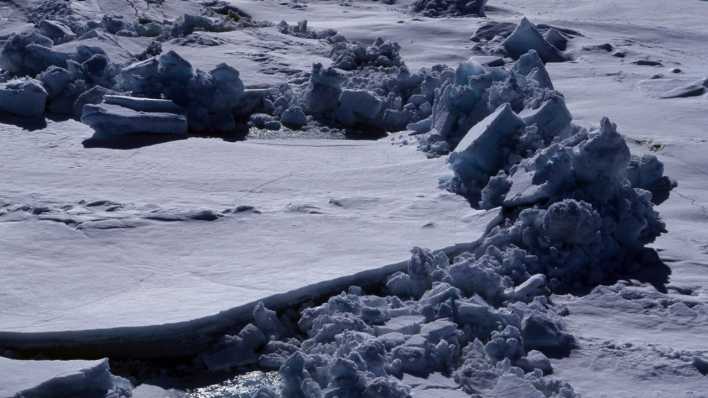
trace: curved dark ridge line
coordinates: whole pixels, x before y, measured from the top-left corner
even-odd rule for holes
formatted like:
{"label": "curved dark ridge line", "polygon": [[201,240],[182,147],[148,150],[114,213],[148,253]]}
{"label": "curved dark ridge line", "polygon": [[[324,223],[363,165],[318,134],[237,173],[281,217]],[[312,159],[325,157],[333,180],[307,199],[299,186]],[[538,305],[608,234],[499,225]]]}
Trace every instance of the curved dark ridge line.
{"label": "curved dark ridge line", "polygon": [[[341,277],[308,285],[283,293],[273,295],[209,316],[187,321],[157,325],[70,331],[38,332],[0,332],[0,355],[17,359],[95,359],[107,357],[111,359],[138,360],[175,359],[193,357],[207,349],[226,333],[251,321],[253,308],[260,300],[269,308],[279,312],[310,302],[322,301],[345,290],[350,286],[356,285],[366,289],[380,286],[386,277],[407,267],[408,260],[399,262]],[[450,257],[454,257],[477,246],[477,242],[457,244],[440,249]],[[491,226],[498,218],[491,221]]]}

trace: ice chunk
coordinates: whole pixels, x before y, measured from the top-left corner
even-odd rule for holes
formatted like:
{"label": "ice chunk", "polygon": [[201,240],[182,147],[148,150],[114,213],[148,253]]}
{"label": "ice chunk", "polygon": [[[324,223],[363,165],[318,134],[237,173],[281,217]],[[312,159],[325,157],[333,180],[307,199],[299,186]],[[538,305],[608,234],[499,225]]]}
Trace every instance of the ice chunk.
{"label": "ice chunk", "polygon": [[559,49],[555,47],[547,41],[543,37],[536,27],[526,18],[522,18],[519,24],[512,33],[502,44],[511,57],[517,59],[531,50],[535,50],[544,62],[563,62],[565,59]]}
{"label": "ice chunk", "polygon": [[520,130],[524,127],[524,122],[514,113],[509,104],[504,104],[483,120],[475,125],[464,137],[451,154],[449,160],[452,169],[468,187],[478,186],[480,190],[487,182],[490,176],[495,174],[504,164],[505,157],[504,152],[499,148],[505,148],[514,137],[519,135]]}
{"label": "ice chunk", "polygon": [[413,10],[429,17],[456,16],[464,16],[471,15],[483,17],[486,16],[485,7],[488,0],[416,0],[413,4]]}
{"label": "ice chunk", "polygon": [[527,353],[527,355],[521,358],[517,361],[516,365],[528,372],[538,369],[542,371],[545,376],[553,372],[552,366],[548,357],[541,352],[536,350],[532,350]]}
{"label": "ice chunk", "polygon": [[117,95],[105,95],[102,100],[107,104],[116,105],[131,109],[136,111],[147,112],[178,113],[183,112],[183,109],[170,100],[134,97]]}
{"label": "ice chunk", "polygon": [[34,59],[28,52],[27,47],[32,44],[46,48],[52,47],[54,43],[51,39],[33,30],[16,34],[12,34],[3,46],[0,52],[0,67],[9,72],[16,75],[31,75],[33,76],[42,71],[41,67],[33,64]]}
{"label": "ice chunk", "polygon": [[116,94],[113,90],[100,86],[95,86],[79,94],[73,104],[73,112],[75,116],[80,118],[83,112],[84,106],[88,104],[100,104],[103,100],[104,96],[111,94]]}
{"label": "ice chunk", "polygon": [[44,115],[48,94],[40,82],[34,79],[28,78],[22,78],[0,84],[0,111],[24,117],[41,117]]}
{"label": "ice chunk", "polygon": [[700,96],[706,92],[708,88],[708,78],[694,82],[688,85],[676,88],[669,91],[659,97],[663,99],[682,98]]}
{"label": "ice chunk", "polygon": [[543,61],[536,50],[532,49],[521,56],[514,65],[512,69],[515,72],[535,80],[542,88],[554,89],[550,76],[546,69]]}
{"label": "ice chunk", "polygon": [[342,91],[341,85],[344,78],[335,68],[325,68],[319,63],[313,65],[310,81],[305,96],[305,109],[307,113],[313,115],[316,119],[323,120],[333,118],[338,105],[340,95]]}
{"label": "ice chunk", "polygon": [[376,334],[379,336],[391,333],[400,333],[406,335],[411,335],[419,333],[422,325],[425,321],[425,317],[418,315],[402,315],[391,319],[383,325],[375,327]]}
{"label": "ice chunk", "polygon": [[565,52],[568,43],[568,39],[557,29],[551,27],[547,29],[543,36],[545,40],[558,49]]}
{"label": "ice chunk", "polygon": [[131,384],[126,380],[111,374],[108,360],[90,361],[19,361],[0,358],[0,397],[27,397],[36,398],[129,396],[132,388]]}
{"label": "ice chunk", "polygon": [[185,116],[173,113],[155,112],[142,112],[121,106],[103,103],[105,104],[89,104],[84,106],[81,118],[82,122],[90,126],[100,135],[108,137],[115,135],[125,135],[143,133],[186,136],[188,128]]}
{"label": "ice chunk", "polygon": [[237,336],[224,336],[213,350],[202,355],[201,358],[210,371],[221,371],[235,368],[241,366],[252,365],[257,363],[259,357],[256,351],[262,347],[267,341],[266,336],[255,325],[249,324],[242,329]]}
{"label": "ice chunk", "polygon": [[295,129],[300,129],[307,123],[307,119],[305,114],[301,107],[295,105],[289,107],[282,113],[280,117],[283,124],[288,127]]}
{"label": "ice chunk", "polygon": [[660,204],[668,198],[670,192],[676,185],[676,183],[664,175],[664,165],[660,162],[656,156],[649,154],[644,154],[639,157],[633,156],[629,164],[627,171],[629,180],[633,187],[644,189],[652,193],[652,202],[656,204]]}
{"label": "ice chunk", "polygon": [[282,337],[287,336],[288,332],[280,320],[275,312],[269,309],[260,301],[254,308],[253,313],[254,322],[264,335],[268,337]]}
{"label": "ice chunk", "polygon": [[55,44],[59,44],[67,42],[75,39],[76,37],[75,33],[71,29],[71,28],[61,22],[54,20],[50,20],[46,19],[41,21],[38,27],[39,31],[44,35],[50,38]]}
{"label": "ice chunk", "polygon": [[566,333],[562,332],[556,323],[548,317],[539,313],[540,314],[531,314],[524,318],[522,322],[522,332],[524,344],[527,351],[533,350],[537,350],[552,357],[565,356],[575,347],[575,342],[572,336]]}
{"label": "ice chunk", "polygon": [[534,297],[544,295],[548,293],[546,278],[545,274],[535,274],[519,285],[513,288],[508,297],[515,301],[529,302],[533,300]]}
{"label": "ice chunk", "polygon": [[382,109],[382,101],[369,91],[363,90],[354,90],[344,89],[339,98],[339,106],[336,113],[336,120],[346,126],[352,127],[361,124],[365,125],[369,124],[373,124]]}
{"label": "ice chunk", "polygon": [[572,120],[572,116],[566,106],[564,98],[558,95],[554,95],[540,106],[538,109],[528,109],[521,112],[519,116],[527,126],[535,125],[543,138],[545,144],[550,144],[556,137],[565,138],[563,134],[570,125]]}
{"label": "ice chunk", "polygon": [[50,99],[54,98],[60,95],[74,78],[74,75],[67,70],[67,69],[55,66],[51,66],[36,78],[41,81],[42,85],[46,90]]}
{"label": "ice chunk", "polygon": [[518,375],[508,373],[499,378],[494,388],[490,391],[489,396],[497,398],[546,398],[546,395],[534,387],[532,383]]}

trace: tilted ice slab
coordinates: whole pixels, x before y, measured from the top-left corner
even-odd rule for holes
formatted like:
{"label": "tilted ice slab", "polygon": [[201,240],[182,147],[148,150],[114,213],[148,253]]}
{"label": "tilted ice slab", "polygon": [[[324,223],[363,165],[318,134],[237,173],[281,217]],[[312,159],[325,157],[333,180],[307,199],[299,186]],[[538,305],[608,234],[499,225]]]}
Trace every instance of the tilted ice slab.
{"label": "tilted ice slab", "polygon": [[115,387],[115,382],[124,383],[111,375],[107,360],[87,361],[56,361],[30,360],[26,361],[7,359],[0,356],[0,398],[12,398],[20,396],[35,397],[70,396],[95,396],[93,394],[107,391]]}
{"label": "tilted ice slab", "polygon": [[[50,208],[48,213],[17,212],[1,217],[0,227],[3,298],[0,302],[0,331],[37,332],[153,325],[191,320],[291,290],[404,260],[414,245],[437,248],[477,239],[493,214],[472,210],[463,198],[438,190],[437,179],[449,172],[444,159],[428,160],[412,146],[398,147],[386,141],[373,142],[320,140],[252,141],[229,143],[215,139],[191,139],[128,151],[81,148],[80,141],[92,131],[75,121],[51,125],[40,134],[28,134],[4,125],[0,148],[6,178],[0,181],[3,202]],[[167,222],[153,214],[191,214],[200,209],[209,209],[224,215],[215,221],[200,221],[201,217],[172,217],[186,221]],[[112,211],[90,202],[108,200],[122,205]],[[238,206],[253,206],[261,212],[223,212]]]}

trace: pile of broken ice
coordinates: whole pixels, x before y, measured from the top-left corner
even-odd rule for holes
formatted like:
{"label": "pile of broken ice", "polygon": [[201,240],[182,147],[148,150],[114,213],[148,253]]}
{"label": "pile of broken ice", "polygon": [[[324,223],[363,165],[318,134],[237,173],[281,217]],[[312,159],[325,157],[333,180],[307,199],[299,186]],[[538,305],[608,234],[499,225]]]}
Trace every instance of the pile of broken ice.
{"label": "pile of broken ice", "polygon": [[416,0],[413,4],[412,8],[414,12],[421,13],[426,16],[431,17],[465,16],[470,15],[483,17],[486,16],[485,7],[488,0]]}
{"label": "pile of broken ice", "polygon": [[[571,386],[548,375],[554,372],[549,357],[565,357],[575,347],[575,339],[564,329],[564,309],[555,307],[547,297],[552,292],[566,292],[629,275],[652,259],[652,251],[644,247],[665,230],[654,205],[667,197],[674,184],[663,174],[663,166],[654,156],[633,157],[615,125],[603,118],[599,127],[589,130],[574,125],[562,95],[554,90],[541,58],[532,50],[507,69],[464,63],[451,73],[441,72],[428,132],[422,136],[422,149],[452,150],[448,159],[455,176],[442,182],[445,186],[465,196],[474,207],[501,207],[498,217],[467,251],[450,259],[446,254],[415,248],[406,269],[389,276],[384,286],[367,291],[355,286],[317,306],[278,314],[260,305],[255,308],[252,322],[236,334],[227,336],[201,357],[205,367],[214,370],[253,365],[279,371],[281,383],[276,389],[261,389],[256,397],[411,397],[410,375],[424,378],[436,372],[452,379],[458,388],[473,396],[516,397],[576,397]],[[332,70],[318,69],[312,80],[323,83],[311,91],[341,99]],[[324,105],[310,98],[310,110]]]}

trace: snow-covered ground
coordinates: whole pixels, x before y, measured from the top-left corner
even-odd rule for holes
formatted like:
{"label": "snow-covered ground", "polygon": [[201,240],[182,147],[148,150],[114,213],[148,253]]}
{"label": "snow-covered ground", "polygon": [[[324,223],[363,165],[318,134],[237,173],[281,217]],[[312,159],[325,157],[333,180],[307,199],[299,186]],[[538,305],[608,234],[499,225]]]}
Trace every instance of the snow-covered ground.
{"label": "snow-covered ground", "polygon": [[[82,147],[81,142],[92,134],[88,126],[69,120],[29,130],[8,124],[0,125],[0,204],[7,204],[0,220],[0,332],[39,332],[154,325],[204,317],[278,293],[404,260],[412,246],[439,248],[476,239],[496,213],[472,210],[463,198],[438,189],[438,179],[449,174],[445,158],[428,159],[412,145],[393,145],[390,140],[354,141],[301,138],[252,139],[242,142],[195,138],[124,151]],[[470,56],[473,43],[469,39],[478,26],[490,20],[517,22],[524,15],[533,21],[578,30],[583,36],[570,41],[571,62],[547,64],[556,89],[563,93],[576,124],[593,127],[605,115],[618,125],[634,153],[654,153],[665,165],[667,174],[680,183],[659,209],[669,232],[653,244],[672,271],[665,295],[647,286],[618,287],[583,297],[554,296],[552,300],[570,311],[564,319],[580,345],[566,358],[552,360],[555,375],[586,397],[703,397],[708,395],[708,379],[693,364],[694,358],[708,358],[707,315],[690,309],[696,302],[708,306],[708,163],[707,156],[708,97],[659,99],[663,93],[706,77],[708,3],[701,1],[613,0],[490,0],[486,18],[427,18],[409,14],[409,3],[311,1],[302,8],[272,0],[232,2],[259,20],[294,23],[305,18],[313,29],[334,28],[351,40],[372,41],[379,36],[399,42],[403,59],[411,69],[438,64],[454,65]],[[327,46],[318,41],[283,35],[274,26],[208,34],[225,42],[215,47],[164,45],[165,49],[175,49],[196,66],[208,70],[223,61],[237,67],[245,84],[260,85],[291,81],[316,62],[329,63]],[[150,40],[115,36],[115,41],[92,39],[118,61],[140,52]],[[1,37],[26,25],[21,8],[29,2],[15,1],[0,8]],[[76,1],[84,16],[132,12],[125,1]],[[42,380],[56,377],[27,362],[23,371],[8,361],[0,363],[0,381],[25,371]],[[451,382],[444,378],[416,390],[415,396],[463,396],[460,390],[434,386]],[[199,9],[190,2],[167,0],[160,17],[169,18]],[[609,42],[613,51],[582,48]],[[659,61],[659,66],[636,65],[637,60]]]}

